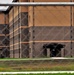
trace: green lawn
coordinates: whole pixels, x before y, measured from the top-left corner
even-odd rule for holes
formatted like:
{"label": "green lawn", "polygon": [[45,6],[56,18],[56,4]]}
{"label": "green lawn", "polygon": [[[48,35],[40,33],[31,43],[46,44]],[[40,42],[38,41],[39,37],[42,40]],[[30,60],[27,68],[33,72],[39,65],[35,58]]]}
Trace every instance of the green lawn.
{"label": "green lawn", "polygon": [[37,58],[33,59],[26,59],[28,58],[22,59],[9,59],[5,58],[7,59],[0,59],[0,72],[8,72],[6,71],[10,72],[14,71],[12,72],[26,71],[74,71],[74,59],[70,60],[71,59],[67,60],[69,59],[63,60],[52,60],[49,58],[41,58],[35,59]]}
{"label": "green lawn", "polygon": [[[13,74],[16,75],[74,75],[74,74],[70,74],[64,73],[66,74],[62,74],[58,73],[60,74]],[[7,73],[6,75],[8,75]],[[11,75],[13,75],[12,73]]]}

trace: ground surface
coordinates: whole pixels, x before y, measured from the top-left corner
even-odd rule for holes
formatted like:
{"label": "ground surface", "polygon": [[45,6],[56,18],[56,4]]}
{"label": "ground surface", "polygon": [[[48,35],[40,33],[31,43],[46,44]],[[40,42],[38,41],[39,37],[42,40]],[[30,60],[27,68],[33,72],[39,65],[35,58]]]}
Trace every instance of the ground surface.
{"label": "ground surface", "polygon": [[48,58],[40,59],[42,58],[38,59],[0,59],[0,72],[10,71],[11,73],[12,71],[14,72],[17,71],[15,72],[24,71],[74,71],[74,59],[52,59]]}

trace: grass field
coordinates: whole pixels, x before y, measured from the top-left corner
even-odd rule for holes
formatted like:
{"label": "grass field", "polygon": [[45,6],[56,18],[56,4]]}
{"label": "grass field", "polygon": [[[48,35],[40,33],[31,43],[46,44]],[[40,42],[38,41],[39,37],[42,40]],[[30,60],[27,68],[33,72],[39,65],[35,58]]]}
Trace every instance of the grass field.
{"label": "grass field", "polygon": [[[16,75],[74,75],[74,74],[68,74],[66,73],[62,74],[58,73],[60,74],[13,74]],[[8,75],[7,73],[6,75]],[[12,73],[11,75],[13,75]]]}
{"label": "grass field", "polygon": [[58,60],[54,59],[53,60],[51,59],[46,58],[42,59],[41,58],[39,59],[0,59],[0,72],[8,72],[6,71],[10,72],[14,71],[12,72],[26,71],[74,71],[74,59],[68,59],[64,60],[56,59]]}

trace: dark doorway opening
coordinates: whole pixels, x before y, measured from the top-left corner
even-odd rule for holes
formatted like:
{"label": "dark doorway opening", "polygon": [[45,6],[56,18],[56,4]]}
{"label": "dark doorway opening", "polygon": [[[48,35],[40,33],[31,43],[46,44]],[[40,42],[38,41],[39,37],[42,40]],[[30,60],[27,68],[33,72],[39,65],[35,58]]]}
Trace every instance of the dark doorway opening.
{"label": "dark doorway opening", "polygon": [[47,50],[48,48],[50,51],[50,57],[61,57],[61,51],[63,47],[64,49],[65,45],[56,43],[51,43],[49,44],[45,44],[43,47],[44,50],[43,53],[46,57],[48,53]]}
{"label": "dark doorway opening", "polygon": [[61,57],[61,50],[59,49],[51,49],[50,52],[50,57]]}

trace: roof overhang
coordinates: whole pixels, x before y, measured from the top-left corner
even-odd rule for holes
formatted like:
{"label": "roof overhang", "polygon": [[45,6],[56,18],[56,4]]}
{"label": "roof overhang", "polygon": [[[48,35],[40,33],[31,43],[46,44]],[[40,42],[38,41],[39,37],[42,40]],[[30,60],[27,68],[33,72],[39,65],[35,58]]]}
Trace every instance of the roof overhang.
{"label": "roof overhang", "polygon": [[[7,13],[14,7],[12,6],[8,6],[8,7],[5,11],[4,9],[0,10],[0,13]],[[19,0],[14,0],[11,2],[17,2]]]}

